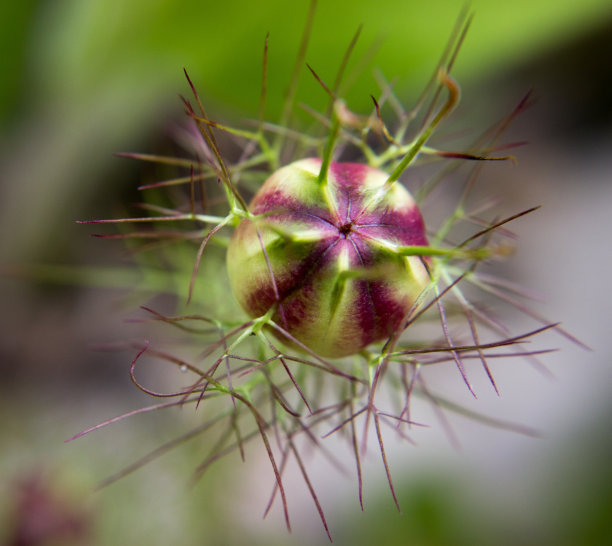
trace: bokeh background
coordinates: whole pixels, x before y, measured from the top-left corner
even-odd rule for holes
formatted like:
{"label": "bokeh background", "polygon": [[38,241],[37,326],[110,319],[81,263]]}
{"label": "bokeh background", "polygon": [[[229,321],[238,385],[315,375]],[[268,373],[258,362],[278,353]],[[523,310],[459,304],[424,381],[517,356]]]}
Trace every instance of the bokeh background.
{"label": "bokeh background", "polygon": [[[200,461],[198,445],[179,450],[101,492],[91,493],[98,481],[172,436],[173,415],[142,416],[65,445],[64,440],[95,422],[150,403],[131,386],[126,370],[131,354],[93,352],[92,346],[119,338],[126,332],[126,276],[103,274],[96,268],[121,262],[119,245],[91,239],[76,219],[112,216],[137,197],[134,188],[143,178],[141,166],[112,156],[115,151],[156,151],[169,140],[169,129],[183,114],[176,94],[189,92],[181,71],[186,66],[216,118],[231,120],[257,117],[263,38],[270,32],[268,117],[274,119],[288,80],[308,8],[307,1],[285,2],[130,0],[26,0],[0,4],[0,253],[0,543],[10,544],[23,518],[31,532],[29,544],[36,544],[36,533],[61,523],[55,544],[323,544],[326,540],[309,497],[296,492],[293,501],[294,533],[287,536],[278,513],[263,522],[260,505],[271,482],[265,461],[224,461],[195,488],[189,487],[190,470]],[[588,352],[555,336],[544,341],[562,350],[544,359],[555,379],[543,376],[524,362],[495,362],[494,371],[502,396],[476,380],[478,411],[530,425],[544,432],[538,440],[487,428],[467,420],[452,421],[462,446],[455,450],[437,424],[417,435],[418,446],[394,445],[389,456],[404,513],[396,513],[377,457],[367,462],[366,512],[360,512],[354,483],[321,464],[314,476],[337,544],[612,544],[612,374],[607,343],[612,335],[608,270],[612,267],[612,106],[612,9],[608,0],[517,0],[501,3],[473,0],[475,19],[454,70],[465,97],[457,116],[471,127],[484,127],[510,110],[530,87],[537,101],[513,126],[506,139],[530,143],[516,152],[519,163],[484,169],[510,213],[541,203],[542,209],[513,226],[521,238],[516,254],[503,267],[503,274],[543,296],[531,305],[564,326],[593,349]],[[399,97],[416,97],[435,65],[464,3],[439,0],[426,2],[341,0],[319,3],[307,60],[323,78],[331,78],[356,28],[364,24],[354,59],[366,59],[347,99],[355,110],[369,107],[369,95],[378,91],[372,73],[375,67],[394,80]],[[320,106],[321,91],[304,70],[299,100]],[[465,398],[459,381],[441,378],[451,392]]]}

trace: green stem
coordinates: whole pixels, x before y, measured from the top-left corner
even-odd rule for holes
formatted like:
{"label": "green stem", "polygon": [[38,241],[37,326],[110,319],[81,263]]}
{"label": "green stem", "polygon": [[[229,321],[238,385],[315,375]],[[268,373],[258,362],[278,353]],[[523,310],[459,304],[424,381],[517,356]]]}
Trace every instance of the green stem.
{"label": "green stem", "polygon": [[450,76],[443,71],[441,71],[439,76],[442,84],[446,86],[449,92],[449,96],[447,101],[429,125],[423,130],[409,150],[388,178],[387,183],[389,185],[397,181],[403,172],[417,156],[431,136],[434,130],[441,120],[451,112],[459,101],[460,95],[459,87]]}
{"label": "green stem", "polygon": [[400,255],[407,256],[439,256],[463,259],[484,259],[490,255],[490,250],[486,248],[467,249],[463,248],[444,248],[425,246],[410,245],[398,247],[397,251]]}
{"label": "green stem", "polygon": [[324,152],[323,152],[321,168],[317,180],[320,185],[327,185],[327,178],[329,167],[331,163],[334,149],[340,130],[340,121],[335,108],[332,117],[332,122],[329,135],[325,145]]}

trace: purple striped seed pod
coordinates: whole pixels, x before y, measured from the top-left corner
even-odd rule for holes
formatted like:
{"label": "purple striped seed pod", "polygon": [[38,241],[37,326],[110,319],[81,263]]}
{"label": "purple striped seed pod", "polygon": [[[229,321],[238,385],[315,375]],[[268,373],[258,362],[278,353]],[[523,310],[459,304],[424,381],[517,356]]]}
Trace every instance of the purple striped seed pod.
{"label": "purple striped seed pod", "polygon": [[250,204],[251,218],[242,220],[234,232],[227,255],[228,271],[232,289],[240,305],[253,319],[272,312],[272,320],[304,345],[321,356],[340,357],[355,354],[372,343],[386,339],[396,331],[429,281],[429,276],[423,257],[405,256],[398,251],[401,246],[428,245],[422,215],[410,194],[400,183],[388,184],[388,174],[369,166],[355,163],[331,163],[324,181],[320,181],[321,159],[303,159],[279,169],[264,183]]}

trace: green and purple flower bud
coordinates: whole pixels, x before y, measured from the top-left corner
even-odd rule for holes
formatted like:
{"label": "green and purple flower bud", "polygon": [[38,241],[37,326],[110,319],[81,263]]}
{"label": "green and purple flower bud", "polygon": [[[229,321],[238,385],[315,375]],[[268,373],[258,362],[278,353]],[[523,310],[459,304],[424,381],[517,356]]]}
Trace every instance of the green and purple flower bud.
{"label": "green and purple flower bud", "polygon": [[228,270],[232,289],[239,303],[252,318],[272,313],[272,320],[297,340],[321,356],[340,357],[355,354],[373,342],[384,340],[396,332],[430,279],[424,258],[400,252],[401,247],[427,245],[424,223],[420,211],[408,191],[400,183],[389,183],[387,173],[363,164],[331,162],[326,173],[321,173],[321,159],[304,159],[279,169],[263,184],[250,205],[251,217],[241,221],[234,233],[227,255]]}

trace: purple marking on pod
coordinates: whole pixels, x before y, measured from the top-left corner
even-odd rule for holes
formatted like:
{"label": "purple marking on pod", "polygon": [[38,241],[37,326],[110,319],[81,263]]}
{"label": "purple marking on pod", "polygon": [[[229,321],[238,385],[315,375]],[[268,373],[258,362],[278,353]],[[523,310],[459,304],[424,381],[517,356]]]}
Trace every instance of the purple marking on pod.
{"label": "purple marking on pod", "polygon": [[427,245],[424,222],[417,206],[408,191],[397,182],[386,191],[381,191],[388,177],[386,173],[362,164],[332,162],[328,171],[327,192],[318,181],[321,160],[305,159],[279,169],[264,183],[251,202],[250,210],[256,217],[252,220],[243,220],[236,229],[228,250],[227,263],[232,289],[239,303],[251,317],[261,316],[275,306],[273,319],[297,339],[323,357],[341,357],[357,353],[372,343],[386,339],[395,332],[430,278],[421,257],[403,257],[393,249],[405,245]]}

